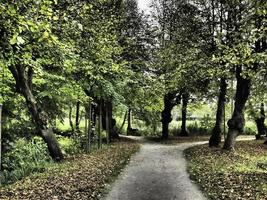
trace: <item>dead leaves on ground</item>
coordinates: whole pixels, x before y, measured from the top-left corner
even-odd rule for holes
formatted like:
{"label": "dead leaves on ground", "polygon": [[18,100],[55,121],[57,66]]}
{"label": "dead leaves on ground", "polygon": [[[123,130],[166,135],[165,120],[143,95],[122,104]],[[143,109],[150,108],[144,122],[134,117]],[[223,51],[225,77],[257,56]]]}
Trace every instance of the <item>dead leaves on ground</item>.
{"label": "dead leaves on ground", "polygon": [[236,149],[234,152],[230,152],[219,149],[211,149],[206,145],[199,146],[191,148],[185,151],[186,156],[189,161],[188,168],[191,178],[197,182],[198,182],[201,187],[210,199],[253,200],[266,200],[267,188],[267,169],[263,166],[267,166],[267,149],[261,142],[255,141],[244,141],[236,143]]}
{"label": "dead leaves on ground", "polygon": [[70,158],[46,172],[45,173],[30,177],[16,183],[0,190],[0,199],[8,199],[13,200],[18,199],[22,200],[31,199],[37,200],[39,199],[52,200],[75,199],[79,200],[88,199],[98,199],[105,188],[107,182],[111,180],[127,162],[132,154],[138,150],[139,146],[137,143],[124,141],[122,142],[117,142],[104,149],[94,152],[88,155],[86,154]]}

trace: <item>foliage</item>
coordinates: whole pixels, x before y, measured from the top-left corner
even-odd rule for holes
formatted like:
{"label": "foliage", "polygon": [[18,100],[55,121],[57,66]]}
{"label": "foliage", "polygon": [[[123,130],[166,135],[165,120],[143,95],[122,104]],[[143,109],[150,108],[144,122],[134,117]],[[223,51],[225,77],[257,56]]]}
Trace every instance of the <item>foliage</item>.
{"label": "foliage", "polygon": [[199,183],[202,189],[210,199],[265,199],[267,188],[266,182],[267,174],[267,160],[266,147],[259,142],[253,141],[246,141],[242,142],[238,142],[236,146],[236,151],[231,153],[218,149],[209,149],[206,145],[194,147],[185,151],[186,156],[189,161],[188,169],[192,179]]}
{"label": "foliage", "polygon": [[83,150],[81,146],[81,142],[78,140],[73,138],[63,137],[59,137],[58,140],[61,147],[63,151],[66,155],[72,155],[77,154],[83,152]]}
{"label": "foliage", "polygon": [[207,130],[211,130],[214,126],[214,121],[208,113],[206,116],[205,114],[203,118],[201,118],[200,123],[200,127]]}
{"label": "foliage", "polygon": [[51,165],[52,160],[47,151],[44,142],[42,142],[40,138],[35,137],[30,141],[26,141],[28,140],[22,138],[17,140],[12,146],[12,150],[4,155],[3,164],[3,171],[2,184],[8,184],[21,179],[24,177],[37,172],[44,172],[47,167]]}

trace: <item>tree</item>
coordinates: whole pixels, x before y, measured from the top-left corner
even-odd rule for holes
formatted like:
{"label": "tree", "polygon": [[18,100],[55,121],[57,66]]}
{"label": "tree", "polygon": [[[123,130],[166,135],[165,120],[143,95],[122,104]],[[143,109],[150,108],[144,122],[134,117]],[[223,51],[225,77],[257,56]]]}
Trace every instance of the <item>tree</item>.
{"label": "tree", "polygon": [[224,120],[223,118],[225,114],[226,93],[227,89],[227,84],[225,79],[223,77],[220,81],[220,89],[218,97],[218,102],[216,114],[216,120],[215,125],[212,131],[212,134],[209,140],[209,146],[212,147],[218,147],[221,141],[222,125]]}
{"label": "tree", "polygon": [[162,116],[161,120],[162,124],[162,138],[164,139],[168,139],[169,135],[169,124],[172,120],[171,112],[174,106],[175,106],[180,103],[181,99],[181,94],[180,94],[176,91],[172,92],[170,92],[164,95],[164,108],[162,112]]}
{"label": "tree", "polygon": [[[234,45],[229,52],[231,56],[235,56],[234,57],[231,62],[235,65],[235,70],[237,83],[235,101],[235,106],[234,111],[231,118],[227,123],[229,128],[228,133],[226,140],[224,144],[224,149],[230,150],[234,148],[234,143],[236,138],[243,130],[245,124],[244,113],[245,106],[250,94],[251,90],[251,82],[252,84],[251,75],[262,68],[262,61],[264,62],[263,54],[266,49],[266,36],[262,35],[263,27],[264,27],[262,19],[263,14],[262,10],[266,9],[266,3],[262,1],[258,1],[246,2],[246,1],[241,4],[235,4],[235,2],[231,2],[229,5],[229,21],[233,21],[234,23],[232,27],[234,28],[236,36],[234,40]],[[250,35],[246,36],[246,40],[240,39],[246,34],[248,30],[254,29],[260,34],[255,36],[253,32]],[[247,13],[248,9],[250,10],[249,14]],[[233,35],[229,37],[233,39]]]}
{"label": "tree", "polygon": [[125,0],[122,5],[122,10],[121,21],[119,27],[120,30],[119,35],[119,43],[123,49],[121,56],[126,63],[125,67],[129,70],[128,72],[127,79],[125,76],[124,87],[122,94],[125,100],[125,104],[128,108],[128,121],[127,134],[131,134],[133,130],[131,122],[131,115],[142,112],[142,110],[149,101],[145,102],[142,98],[144,96],[150,100],[149,96],[145,92],[144,88],[149,86],[150,82],[149,80],[153,77],[149,71],[149,63],[151,59],[151,55],[154,41],[153,40],[154,37],[148,20],[144,13],[141,13],[138,9],[138,5],[136,0]]}
{"label": "tree", "polygon": [[[204,44],[202,43],[202,39],[205,32],[203,25],[199,17],[199,11],[195,4],[187,1],[177,1],[173,0],[167,1],[163,1],[159,0],[154,2],[153,6],[154,8],[154,17],[159,27],[158,40],[158,49],[156,57],[156,67],[158,71],[163,77],[166,94],[172,93],[173,98],[176,96],[173,92],[179,93],[184,96],[183,101],[183,119],[181,135],[187,135],[186,126],[186,115],[187,105],[189,101],[189,96],[194,95],[199,91],[204,92],[209,80],[209,71],[207,71],[209,64],[206,60],[210,59],[204,50]],[[162,117],[166,117],[166,119],[161,118],[164,123],[162,134],[167,136],[166,131],[167,123],[169,123],[171,119],[169,116],[174,105],[170,106],[165,95],[164,100],[165,106]],[[170,98],[169,102],[175,100]]]}
{"label": "tree", "polygon": [[0,173],[2,169],[1,170],[2,160],[2,104],[0,104]]}
{"label": "tree", "polygon": [[180,135],[183,136],[188,136],[189,134],[187,130],[186,129],[187,112],[187,107],[190,96],[189,95],[187,92],[183,92],[182,97],[182,122]]}
{"label": "tree", "polygon": [[[40,110],[40,107],[34,95],[33,86],[33,79],[34,75],[41,66],[39,63],[42,57],[42,50],[48,47],[53,48],[54,37],[52,37],[49,21],[51,17],[52,12],[51,8],[52,2],[50,1],[43,2],[41,9],[37,4],[29,0],[22,2],[12,3],[8,1],[4,1],[1,5],[0,9],[3,14],[2,17],[10,20],[1,21],[4,28],[2,32],[3,37],[1,42],[3,50],[3,56],[5,63],[15,79],[16,85],[16,91],[22,95],[25,99],[27,106],[37,130],[37,134],[43,138],[47,145],[52,158],[56,160],[60,160],[64,158],[56,139],[53,134],[52,130],[48,129],[48,117],[44,110]],[[32,15],[37,12],[40,12],[40,16],[38,19]]]}
{"label": "tree", "polygon": [[258,132],[256,136],[256,139],[260,139],[262,135],[267,135],[267,130],[265,124],[265,116],[264,103],[261,103],[260,110],[260,114],[255,120],[257,127]]}

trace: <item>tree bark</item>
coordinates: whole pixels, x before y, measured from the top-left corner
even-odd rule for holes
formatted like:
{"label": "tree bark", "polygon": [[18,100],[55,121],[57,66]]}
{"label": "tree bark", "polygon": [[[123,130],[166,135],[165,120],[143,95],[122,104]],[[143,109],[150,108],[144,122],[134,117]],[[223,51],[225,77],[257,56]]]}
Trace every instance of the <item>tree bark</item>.
{"label": "tree bark", "polygon": [[161,119],[162,125],[162,139],[168,139],[169,135],[169,124],[172,120],[171,112],[173,108],[173,105],[171,103],[171,99],[169,99],[167,95],[165,95],[164,100],[164,110],[162,112],[162,121]]}
{"label": "tree bark", "polygon": [[262,135],[267,135],[267,132],[266,127],[264,121],[265,123],[265,116],[264,103],[261,103],[260,113],[260,117],[256,118],[255,121],[257,126],[257,130],[258,132],[256,136],[256,139],[261,139]]}
{"label": "tree bark", "polygon": [[10,70],[16,82],[16,87],[19,93],[23,95],[26,101],[27,106],[37,130],[37,134],[41,137],[42,137],[44,141],[47,145],[49,152],[52,158],[56,161],[62,160],[63,159],[63,155],[61,151],[60,147],[54,135],[52,130],[48,128],[47,124],[48,118],[47,114],[43,111],[38,108],[36,100],[32,93],[31,86],[32,75],[29,76],[29,73],[34,73],[31,71],[26,72],[26,69],[22,66],[18,65],[16,66],[9,66],[9,70]]}
{"label": "tree bark", "polygon": [[105,115],[106,128],[106,132],[107,144],[109,144],[110,138],[110,122],[109,117],[107,109]]}
{"label": "tree bark", "polygon": [[75,123],[75,127],[76,131],[79,131],[79,126],[80,122],[79,118],[80,120],[80,101],[77,101],[76,106],[76,114]]}
{"label": "tree bark", "polygon": [[103,128],[106,132],[106,137],[107,143],[109,143],[111,136],[110,137],[111,128],[110,124],[112,119],[112,115],[110,118],[109,112],[110,108],[109,107],[110,105],[108,101],[103,101],[102,116],[102,126]]}
{"label": "tree bark", "polygon": [[228,133],[223,148],[227,150],[232,150],[234,149],[234,145],[237,137],[240,133],[243,133],[245,123],[244,114],[245,105],[249,97],[251,88],[251,80],[247,78],[242,77],[242,67],[240,66],[236,68],[236,75],[237,83],[235,101],[234,110],[231,118],[228,122]]}
{"label": "tree bark", "polygon": [[209,141],[209,146],[212,147],[218,147],[221,142],[221,138],[223,121],[225,107],[226,97],[227,87],[227,83],[225,78],[221,78],[220,85],[220,90],[218,98],[217,110],[216,117],[216,122],[214,127],[212,131],[212,134]]}
{"label": "tree bark", "polygon": [[128,113],[127,122],[128,122],[127,129],[127,135],[130,135],[132,131],[131,116],[132,112],[131,108],[128,109]]}
{"label": "tree bark", "polygon": [[174,106],[181,102],[181,95],[176,93],[179,93],[176,91],[173,92],[171,92],[164,95],[164,109],[161,114],[162,120],[161,118],[162,126],[162,139],[168,139],[169,135],[169,124],[172,120],[171,112]]}
{"label": "tree bark", "polygon": [[98,125],[98,148],[99,150],[102,146],[102,139],[101,135],[102,129],[101,131],[102,123],[102,101],[100,101],[99,110]]}
{"label": "tree bark", "polygon": [[69,115],[69,122],[72,132],[73,134],[75,130],[74,131],[74,127],[72,119],[72,106],[70,106]]}
{"label": "tree bark", "polygon": [[116,121],[113,117],[113,102],[108,100],[104,102],[103,112],[102,121],[102,126],[105,131],[107,126],[108,128],[108,136],[107,140],[112,141],[114,139],[119,139],[119,134],[118,130],[116,126]]}
{"label": "tree bark", "polygon": [[[2,106],[0,103],[0,177],[2,172],[1,169],[2,171],[1,165],[2,167]],[[1,179],[0,181],[0,186],[1,184]]]}
{"label": "tree bark", "polygon": [[117,129],[116,122],[116,121],[113,117],[113,106],[112,101],[108,101],[107,104],[108,110],[107,108],[108,112],[108,115],[110,128],[109,132],[110,140],[117,139],[119,139],[119,133]]}
{"label": "tree bark", "polygon": [[180,136],[188,136],[189,134],[186,128],[187,114],[187,108],[189,100],[189,94],[186,92],[185,91],[182,95],[182,122]]}
{"label": "tree bark", "polygon": [[86,134],[87,138],[86,145],[86,151],[88,154],[91,150],[91,146],[92,132],[92,105],[90,101],[89,100],[88,106],[85,107],[86,113],[86,117],[84,118],[88,121],[87,124],[87,130]]}
{"label": "tree bark", "polygon": [[124,117],[123,122],[120,128],[119,129],[119,134],[121,132],[124,126],[128,115],[128,111],[126,111]]}

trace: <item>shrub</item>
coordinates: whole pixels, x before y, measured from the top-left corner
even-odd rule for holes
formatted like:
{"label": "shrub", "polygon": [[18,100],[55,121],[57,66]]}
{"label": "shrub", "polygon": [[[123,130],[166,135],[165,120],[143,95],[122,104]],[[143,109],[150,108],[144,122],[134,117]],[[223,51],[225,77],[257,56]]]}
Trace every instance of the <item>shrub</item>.
{"label": "shrub", "polygon": [[74,138],[70,137],[60,137],[62,136],[58,137],[58,140],[64,154],[68,154],[71,155],[79,153],[82,151],[81,145],[82,141],[81,142],[82,138],[78,138],[75,140]]}
{"label": "shrub", "polygon": [[3,158],[3,163],[2,184],[8,184],[14,182],[24,177],[36,172],[43,172],[46,168],[46,167],[52,163],[52,160],[48,153],[46,145],[40,137],[35,137],[29,141],[24,138],[17,140],[12,146],[12,150],[5,154]]}
{"label": "shrub", "polygon": [[205,130],[209,132],[211,131],[215,124],[215,120],[210,117],[210,115],[204,115],[204,117],[200,119],[200,125],[201,129]]}

